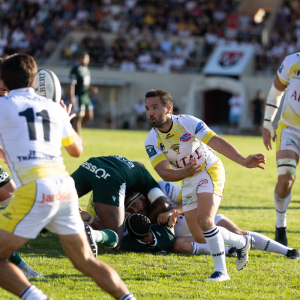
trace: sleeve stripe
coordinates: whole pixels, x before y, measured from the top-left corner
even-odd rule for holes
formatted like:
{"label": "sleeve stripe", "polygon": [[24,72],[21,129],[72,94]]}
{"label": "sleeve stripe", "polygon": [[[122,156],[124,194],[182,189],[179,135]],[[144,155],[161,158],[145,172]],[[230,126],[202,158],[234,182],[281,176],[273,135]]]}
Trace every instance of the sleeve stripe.
{"label": "sleeve stripe", "polygon": [[274,107],[274,108],[278,109],[278,107],[274,105],[270,104],[267,103],[266,106]]}
{"label": "sleeve stripe", "polygon": [[72,145],[75,141],[76,139],[76,135],[74,131],[74,129],[72,133],[69,137],[62,139],[62,145],[65,147]]}
{"label": "sleeve stripe", "polygon": [[288,85],[288,82],[284,81],[279,75],[277,72],[277,76],[281,83],[285,85]]}
{"label": "sleeve stripe", "polygon": [[162,161],[167,160],[165,155],[164,154],[160,154],[154,158],[151,162],[151,163],[153,167],[154,169],[156,165],[157,165]]}
{"label": "sleeve stripe", "polygon": [[201,141],[206,144],[207,144],[212,137],[216,135],[215,134],[211,129],[208,133],[206,133],[204,137],[203,137]]}

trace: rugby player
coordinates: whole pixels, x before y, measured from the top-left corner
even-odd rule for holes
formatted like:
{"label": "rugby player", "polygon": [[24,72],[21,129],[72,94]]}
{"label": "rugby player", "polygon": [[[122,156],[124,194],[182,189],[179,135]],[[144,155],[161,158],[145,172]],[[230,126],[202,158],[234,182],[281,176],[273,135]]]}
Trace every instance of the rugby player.
{"label": "rugby player", "polygon": [[229,244],[237,247],[237,259],[236,268],[241,271],[247,263],[249,251],[253,243],[252,237],[248,235],[242,236],[234,235],[225,229],[220,230],[213,222],[221,200],[225,182],[225,172],[221,160],[214,154],[213,149],[246,168],[257,168],[265,169],[260,165],[266,161],[263,154],[251,155],[247,157],[242,156],[236,148],[213,132],[204,122],[192,116],[184,115],[172,116],[173,100],[170,94],[161,90],[150,90],[145,96],[146,114],[153,128],[145,139],[145,148],[153,167],[163,180],[172,182],[183,180],[182,200],[184,213],[191,232],[196,242],[200,242],[203,233],[213,258],[215,271],[206,281],[221,281],[230,280],[227,272],[224,251],[224,244],[225,234],[234,239]]}
{"label": "rugby player", "polygon": [[263,130],[263,142],[267,150],[272,149],[271,140],[275,143],[275,131],[273,126],[273,122],[281,102],[284,91],[285,94],[282,111],[276,132],[277,137],[276,144],[277,181],[274,192],[274,197],[276,217],[276,226],[275,240],[284,245],[288,244],[286,232],[287,223],[286,212],[291,200],[291,190],[296,177],[296,168],[299,162],[300,144],[300,91],[299,78],[300,72],[298,67],[300,60],[300,53],[296,53],[291,55],[286,56],[279,68],[268,95],[264,117]]}
{"label": "rugby player", "polygon": [[57,234],[65,252],[76,268],[94,279],[97,284],[116,299],[130,299],[134,298],[116,272],[110,267],[94,258],[86,237],[83,224],[78,211],[78,199],[73,181],[66,171],[61,156],[61,145],[63,145],[71,156],[78,157],[82,154],[82,142],[80,138],[73,130],[69,121],[69,117],[65,110],[58,104],[35,93],[32,87],[37,73],[37,67],[33,58],[25,54],[20,54],[7,58],[1,65],[1,77],[6,88],[10,91],[7,97],[0,98],[0,137],[5,156],[12,172],[16,188],[13,198],[4,211],[0,211],[0,286],[23,299],[30,300],[38,300],[49,299],[43,292],[30,283],[22,272],[14,265],[6,260],[14,251],[22,246],[30,239],[34,239],[43,227]]}
{"label": "rugby player", "polygon": [[[15,190],[15,184],[13,180],[9,174],[0,166],[0,206],[3,210],[9,203],[12,197]],[[23,272],[27,278],[35,278],[33,277],[45,278],[41,274],[34,270],[19,256],[17,252],[15,252],[7,259],[12,263],[19,267]],[[1,73],[0,75],[0,96],[5,98],[8,94],[8,91],[4,85],[1,79]],[[5,156],[2,148],[0,145],[0,158],[2,158],[7,165]],[[0,59],[0,64],[2,63],[3,59]]]}
{"label": "rugby player", "polygon": [[[163,213],[158,216],[158,224],[170,224],[174,223],[174,212],[176,212],[176,221],[174,227],[174,234],[177,239],[173,246],[172,251],[179,253],[192,253],[196,254],[203,253],[207,253],[204,245],[205,239],[203,235],[200,244],[196,243],[191,235],[184,215],[182,215],[183,211],[181,200],[182,189],[176,183],[161,181],[159,183],[161,189],[165,195],[168,202],[171,208],[168,212]],[[216,214],[215,221],[216,225],[225,228],[231,232],[241,235],[245,235],[247,234],[253,237],[254,241],[253,245],[255,249],[282,254],[291,259],[299,259],[300,255],[299,251],[295,249],[289,248],[271,239],[266,236],[256,232],[242,230],[231,220],[220,214]],[[134,191],[129,194],[125,203],[127,208],[126,211],[132,214],[137,213],[143,214],[147,205],[146,197]],[[224,253],[228,252],[230,248],[228,248]]]}
{"label": "rugby player", "polygon": [[[81,165],[71,176],[74,180],[76,188],[79,198],[92,191],[92,194],[86,211],[93,217],[88,216],[89,219],[87,223],[94,229],[100,230],[105,229],[110,229],[117,233],[119,238],[118,247],[123,237],[123,226],[125,215],[124,203],[126,191],[133,189],[146,195],[150,202],[152,208],[151,212],[148,216],[151,221],[156,220],[159,213],[164,212],[168,210],[168,205],[166,201],[165,196],[157,183],[146,169],[141,163],[135,162],[121,156],[93,157]],[[98,218],[95,218],[97,214]]]}

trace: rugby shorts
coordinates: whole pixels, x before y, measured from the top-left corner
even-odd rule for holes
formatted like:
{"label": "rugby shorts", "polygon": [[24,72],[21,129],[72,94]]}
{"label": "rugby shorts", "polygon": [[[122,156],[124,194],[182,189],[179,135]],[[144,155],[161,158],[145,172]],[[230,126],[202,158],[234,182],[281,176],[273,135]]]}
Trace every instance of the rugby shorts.
{"label": "rugby shorts", "polygon": [[283,124],[281,120],[278,123],[278,127],[276,130],[276,137],[277,135],[276,144],[276,151],[283,150],[291,150],[298,154],[299,156],[300,150],[300,129],[296,129],[287,125]]}
{"label": "rugby shorts", "polygon": [[93,106],[90,99],[86,96],[75,96],[74,112],[75,112],[78,117],[82,117],[84,116],[86,111],[93,111]]}
{"label": "rugby shorts", "polygon": [[11,177],[0,165],[0,188],[7,184],[11,179]]}
{"label": "rugby shorts", "polygon": [[78,198],[73,179],[68,176],[57,176],[55,177],[48,177],[39,179],[22,186],[16,190],[13,198],[5,210],[0,212],[0,229],[10,232],[17,236],[30,239],[34,239],[44,227],[54,233],[61,235],[67,235],[78,234],[84,230],[84,225],[79,213],[78,205]]}
{"label": "rugby shorts", "polygon": [[206,170],[201,171],[200,173],[190,178],[184,179],[182,187],[182,197],[183,211],[189,211],[197,208],[198,199],[196,194],[203,193],[211,193],[219,196],[222,198],[225,185],[225,171],[222,163],[220,159],[218,159],[217,162]]}

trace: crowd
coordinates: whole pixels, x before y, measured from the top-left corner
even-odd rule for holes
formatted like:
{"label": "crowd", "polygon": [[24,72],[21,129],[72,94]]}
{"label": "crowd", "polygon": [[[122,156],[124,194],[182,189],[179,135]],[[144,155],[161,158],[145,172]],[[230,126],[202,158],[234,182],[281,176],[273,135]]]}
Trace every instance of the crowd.
{"label": "crowd", "polygon": [[[27,53],[33,56],[39,61],[43,61],[50,57],[59,42],[63,40],[69,31],[78,30],[88,33],[79,43],[70,40],[62,51],[61,58],[65,64],[72,64],[77,54],[86,51],[90,53],[92,65],[124,71],[130,71],[141,70],[166,73],[173,71],[186,72],[196,72],[201,70],[215,46],[227,44],[231,45],[244,44],[252,45],[255,49],[256,57],[255,69],[261,71],[273,71],[285,55],[295,52],[299,45],[300,28],[299,15],[299,1],[285,1],[278,11],[276,23],[269,43],[266,47],[261,44],[261,34],[263,26],[268,14],[258,23],[254,22],[253,16],[243,13],[238,13],[237,9],[240,2],[236,0],[192,0],[188,1],[180,0],[169,1],[119,0],[86,1],[80,0],[32,0],[22,1],[18,0],[10,1],[0,0],[0,54]],[[102,32],[115,34],[115,38],[111,43],[102,37]],[[91,39],[89,33],[97,31],[99,35]]]}

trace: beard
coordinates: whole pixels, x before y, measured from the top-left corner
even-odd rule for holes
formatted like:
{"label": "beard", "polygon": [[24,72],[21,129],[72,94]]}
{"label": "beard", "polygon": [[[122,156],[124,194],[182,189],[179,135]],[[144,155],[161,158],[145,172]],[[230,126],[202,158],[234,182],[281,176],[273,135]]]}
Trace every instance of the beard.
{"label": "beard", "polygon": [[161,116],[158,118],[151,117],[153,118],[152,122],[149,118],[150,123],[152,127],[159,128],[163,126],[167,121],[168,120],[164,120],[163,116]]}

